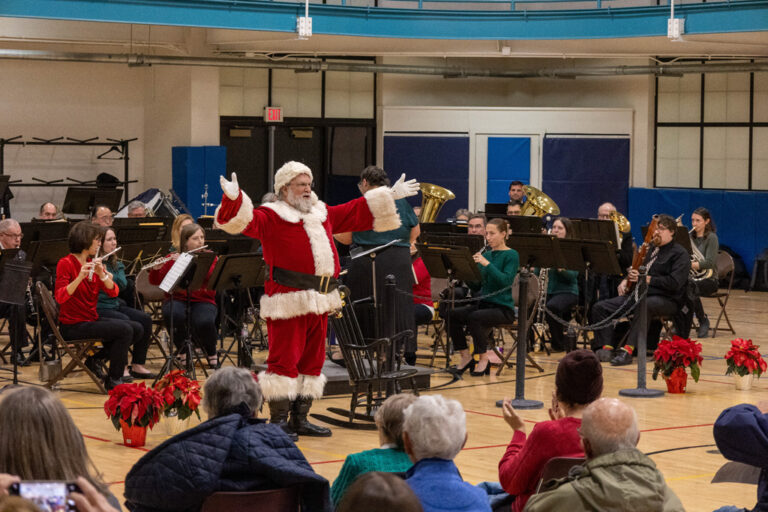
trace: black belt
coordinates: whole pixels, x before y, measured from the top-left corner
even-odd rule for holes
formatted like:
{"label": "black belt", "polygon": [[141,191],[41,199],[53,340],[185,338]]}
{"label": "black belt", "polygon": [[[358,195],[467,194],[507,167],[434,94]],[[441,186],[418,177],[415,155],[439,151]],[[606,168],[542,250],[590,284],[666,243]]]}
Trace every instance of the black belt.
{"label": "black belt", "polygon": [[273,281],[281,285],[306,290],[315,290],[322,294],[326,294],[338,288],[340,284],[333,276],[327,275],[320,276],[293,271],[276,267],[272,267],[271,277]]}

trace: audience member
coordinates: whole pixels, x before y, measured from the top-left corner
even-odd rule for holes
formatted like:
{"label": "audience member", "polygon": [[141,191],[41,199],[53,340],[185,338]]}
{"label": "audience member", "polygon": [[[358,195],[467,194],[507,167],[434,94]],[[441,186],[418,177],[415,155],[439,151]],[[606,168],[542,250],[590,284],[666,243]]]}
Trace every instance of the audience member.
{"label": "audience member", "polygon": [[50,202],[45,202],[40,206],[39,213],[37,219],[42,220],[55,220],[60,218],[60,214],[57,206]]}
{"label": "audience member", "polygon": [[457,210],[453,218],[457,221],[461,221],[465,222],[469,220],[471,213],[468,209],[463,208]]}
{"label": "audience member", "polygon": [[524,184],[520,180],[515,180],[510,183],[508,193],[510,202],[514,201],[518,201],[522,204],[525,200],[525,193],[523,189]]}
{"label": "audience member", "polygon": [[136,200],[130,202],[127,206],[127,217],[132,218],[143,218],[147,216],[148,211],[147,207],[143,202]]}
{"label": "audience member", "polygon": [[582,414],[582,423],[579,430],[587,460],[584,465],[572,468],[568,478],[553,481],[546,485],[543,492],[531,497],[525,509],[530,512],[560,510],[572,512],[614,510],[630,510],[634,512],[675,512],[684,510],[678,498],[666,484],[663,476],[650,459],[636,448],[639,436],[636,414],[632,408],[617,399],[602,398],[589,405]]}
{"label": "audience member", "polygon": [[483,490],[464,482],[453,460],[465,444],[467,438],[465,413],[459,401],[447,399],[439,395],[419,396],[415,402],[406,408],[404,413],[403,440],[405,450],[414,464],[406,473],[406,481],[418,497],[425,512],[435,512],[449,510],[459,512],[490,512],[487,495]]}
{"label": "audience member", "polygon": [[110,208],[103,205],[99,205],[94,208],[91,218],[92,223],[96,224],[103,227],[108,227],[112,225],[114,219],[113,214]]}
{"label": "audience member", "polygon": [[[713,432],[716,444],[723,456],[729,460],[751,465],[761,469],[757,490],[757,503],[753,511],[759,511],[768,510],[768,450],[768,400],[763,400],[756,405],[746,404],[741,404],[725,409],[719,416],[714,425]],[[747,512],[742,508],[731,506],[720,507],[716,512]]]}
{"label": "audience member", "polygon": [[405,481],[400,477],[391,473],[383,472],[368,472],[357,479],[350,487],[338,507],[336,512],[357,512],[361,511],[370,512],[424,512],[418,498]]}
{"label": "audience member", "polygon": [[504,490],[515,498],[512,505],[512,511],[522,511],[530,496],[535,492],[543,467],[552,457],[576,457],[583,456],[578,430],[582,422],[581,415],[586,406],[599,398],[603,388],[602,366],[594,353],[588,350],[575,350],[564,356],[558,364],[551,407],[549,411],[550,420],[536,423],[530,435],[526,438],[526,426],[506,398],[503,403],[504,419],[515,432],[499,465],[499,480]]}
{"label": "audience member", "polygon": [[507,204],[506,216],[517,216],[521,215],[522,211],[522,202],[517,200],[512,200]]}
{"label": "audience member", "polygon": [[378,429],[380,448],[365,451],[348,455],[331,489],[331,497],[334,504],[338,506],[349,487],[360,475],[370,472],[405,472],[412,466],[412,462],[404,450],[402,435],[404,416],[404,410],[417,399],[411,393],[401,393],[389,397],[376,411],[375,420]]}
{"label": "audience member", "polygon": [[481,235],[485,238],[486,217],[482,214],[477,213],[470,215],[467,226],[467,230],[468,234],[473,235]]}
{"label": "audience member", "polygon": [[89,456],[82,435],[75,425],[67,409],[53,393],[43,388],[31,386],[12,389],[6,392],[0,402],[0,431],[4,433],[0,438],[0,474],[0,487],[5,491],[11,482],[22,480],[46,480],[87,482],[107,500],[112,509],[121,510],[117,498],[111,494]]}
{"label": "audience member", "polygon": [[217,491],[241,492],[289,487],[296,487],[300,495],[302,511],[331,511],[328,481],[315,473],[303,455],[281,428],[256,417],[263,403],[262,392],[252,373],[244,368],[226,367],[215,372],[205,383],[202,406],[209,419],[196,427],[166,441],[143,456],[129,472],[125,482],[125,494],[127,507],[134,512],[199,510],[207,497]]}

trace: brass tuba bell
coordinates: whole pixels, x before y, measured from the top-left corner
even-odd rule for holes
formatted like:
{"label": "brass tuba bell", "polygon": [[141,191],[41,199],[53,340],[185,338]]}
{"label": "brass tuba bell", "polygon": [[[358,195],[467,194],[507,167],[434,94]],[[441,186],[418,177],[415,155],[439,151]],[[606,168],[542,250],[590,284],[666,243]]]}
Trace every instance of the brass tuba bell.
{"label": "brass tuba bell", "polygon": [[523,190],[527,198],[526,202],[524,203],[521,211],[521,215],[543,217],[548,214],[555,215],[559,215],[560,210],[556,203],[547,195],[540,190],[534,187],[528,185],[524,185]]}
{"label": "brass tuba bell", "polygon": [[419,215],[419,223],[430,223],[435,221],[440,210],[445,202],[455,198],[455,194],[446,188],[437,185],[421,182],[420,189],[422,192],[422,198],[421,211]]}
{"label": "brass tuba bell", "polygon": [[610,219],[616,224],[618,228],[621,233],[628,233],[631,229],[630,221],[622,214],[615,210],[612,210],[609,215]]}

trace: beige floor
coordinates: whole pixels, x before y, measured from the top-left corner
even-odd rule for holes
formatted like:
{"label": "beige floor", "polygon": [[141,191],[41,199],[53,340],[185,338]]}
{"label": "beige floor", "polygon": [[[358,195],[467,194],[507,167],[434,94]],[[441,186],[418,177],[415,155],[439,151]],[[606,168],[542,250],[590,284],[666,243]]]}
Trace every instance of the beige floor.
{"label": "beige floor", "polygon": [[[639,448],[646,453],[668,450],[651,456],[688,510],[705,511],[729,504],[752,507],[755,502],[756,486],[733,484],[711,484],[710,480],[719,466],[726,462],[713,445],[712,425],[721,410],[736,403],[755,402],[768,396],[768,379],[761,380],[749,391],[736,391],[730,377],[724,376],[725,364],[722,358],[733,336],[720,330],[717,337],[703,340],[705,359],[699,384],[690,382],[687,394],[651,399],[627,399],[637,410],[642,432]],[[460,401],[467,411],[469,440],[456,462],[465,479],[472,483],[497,479],[497,464],[512,434],[494,404],[497,399],[514,395],[514,370],[506,370],[501,376],[471,377],[435,392]],[[121,434],[114,429],[103,412],[104,396],[93,393],[95,388],[82,378],[65,380],[65,389],[59,393],[84,435],[89,452],[117,496],[121,498],[126,472],[149,449],[167,439],[161,424],[149,433],[147,447],[142,450],[121,445]],[[301,438],[299,446],[316,471],[330,480],[335,478],[347,454],[377,446],[377,433],[333,428],[333,437],[326,439]],[[768,294],[734,292],[728,310],[739,336],[764,344],[768,335]],[[534,356],[546,371],[542,374],[531,368],[526,369],[526,398],[548,401],[553,387],[557,357],[538,353]],[[606,364],[604,396],[617,396],[619,389],[633,387],[636,380],[636,365],[615,369]],[[319,412],[328,407],[348,407],[348,396],[317,401],[312,412]],[[532,423],[546,419],[546,409],[522,412],[523,418]],[[37,383],[37,367],[23,368],[22,378]],[[715,301],[705,300],[705,306],[711,317],[717,312]],[[649,387],[663,389],[664,382],[650,380]],[[447,381],[438,375],[432,381],[436,385]]]}

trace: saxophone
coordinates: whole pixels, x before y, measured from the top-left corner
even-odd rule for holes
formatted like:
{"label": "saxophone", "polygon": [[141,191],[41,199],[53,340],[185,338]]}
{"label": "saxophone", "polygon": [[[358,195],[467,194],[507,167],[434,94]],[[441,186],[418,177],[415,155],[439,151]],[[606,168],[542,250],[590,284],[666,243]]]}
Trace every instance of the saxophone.
{"label": "saxophone", "polygon": [[[696,282],[707,279],[712,278],[715,272],[711,269],[701,269],[697,271],[691,268],[690,273],[690,278]],[[705,256],[701,252],[695,244],[692,235],[695,229],[690,229],[689,234],[692,249],[691,262],[697,262],[700,264],[705,260]]]}

